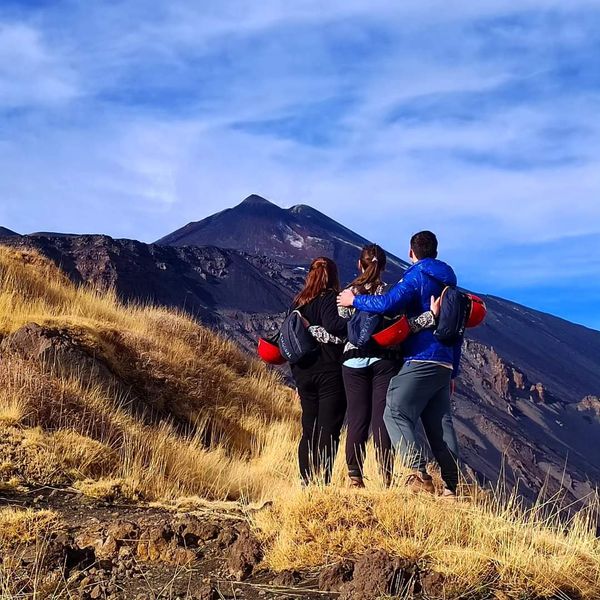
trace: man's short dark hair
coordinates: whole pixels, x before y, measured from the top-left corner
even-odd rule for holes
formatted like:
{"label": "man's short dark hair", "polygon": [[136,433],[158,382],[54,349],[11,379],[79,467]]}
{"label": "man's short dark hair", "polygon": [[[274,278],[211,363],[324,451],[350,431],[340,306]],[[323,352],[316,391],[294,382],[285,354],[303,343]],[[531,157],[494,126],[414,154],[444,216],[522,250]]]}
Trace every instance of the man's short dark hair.
{"label": "man's short dark hair", "polygon": [[418,260],[426,258],[437,258],[438,252],[438,241],[434,233],[430,231],[422,231],[412,236],[410,243],[411,249]]}

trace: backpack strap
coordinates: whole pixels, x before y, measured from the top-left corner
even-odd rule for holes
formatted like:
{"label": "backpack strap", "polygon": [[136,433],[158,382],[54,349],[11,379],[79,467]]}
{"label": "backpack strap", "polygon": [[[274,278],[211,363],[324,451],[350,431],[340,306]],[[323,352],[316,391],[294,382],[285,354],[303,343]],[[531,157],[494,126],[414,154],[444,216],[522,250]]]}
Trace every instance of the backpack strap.
{"label": "backpack strap", "polygon": [[301,308],[303,307],[296,307],[292,306],[288,311],[285,317],[283,318],[288,318],[291,314],[295,312],[307,323],[308,323],[309,328],[311,325],[309,319],[302,313]]}
{"label": "backpack strap", "polygon": [[345,343],[345,340],[331,334],[323,327],[319,325],[311,325],[310,322],[302,312],[301,307],[295,308],[292,306],[288,311],[285,318],[294,312],[297,312],[300,317],[309,324],[307,328],[311,336],[318,342],[324,344],[329,343],[339,345]]}

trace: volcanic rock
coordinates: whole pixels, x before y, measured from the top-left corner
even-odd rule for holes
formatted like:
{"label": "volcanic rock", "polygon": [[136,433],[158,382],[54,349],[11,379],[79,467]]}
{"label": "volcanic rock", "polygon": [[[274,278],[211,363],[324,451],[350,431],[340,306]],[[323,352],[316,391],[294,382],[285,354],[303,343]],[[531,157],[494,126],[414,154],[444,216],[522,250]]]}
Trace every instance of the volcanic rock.
{"label": "volcanic rock", "polygon": [[346,584],[352,580],[354,569],[354,564],[350,561],[344,561],[325,567],[321,571],[319,577],[319,589],[325,591],[339,592]]}
{"label": "volcanic rock", "polygon": [[386,552],[382,550],[372,550],[363,555],[355,562],[352,580],[345,584],[341,589],[341,600],[376,600],[386,595],[395,595],[405,590],[406,586],[414,574],[415,568],[409,562],[399,558],[393,558]]}
{"label": "volcanic rock", "polygon": [[246,524],[239,526],[237,539],[229,549],[227,561],[229,571],[232,577],[238,581],[242,581],[248,578],[259,564],[263,557],[263,553],[260,543],[252,533]]}

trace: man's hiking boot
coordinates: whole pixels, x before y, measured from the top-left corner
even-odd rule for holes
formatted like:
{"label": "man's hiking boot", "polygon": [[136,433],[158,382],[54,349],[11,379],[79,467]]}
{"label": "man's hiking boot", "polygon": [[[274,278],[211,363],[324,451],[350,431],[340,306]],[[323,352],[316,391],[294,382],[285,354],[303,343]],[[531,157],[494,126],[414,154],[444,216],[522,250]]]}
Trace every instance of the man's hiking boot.
{"label": "man's hiking boot", "polygon": [[435,490],[432,478],[428,475],[423,474],[419,472],[414,472],[407,477],[406,485],[415,493],[424,492],[434,494]]}
{"label": "man's hiking boot", "polygon": [[365,485],[362,477],[356,476],[350,476],[349,479],[350,483],[350,487],[354,489],[361,489],[365,488]]}

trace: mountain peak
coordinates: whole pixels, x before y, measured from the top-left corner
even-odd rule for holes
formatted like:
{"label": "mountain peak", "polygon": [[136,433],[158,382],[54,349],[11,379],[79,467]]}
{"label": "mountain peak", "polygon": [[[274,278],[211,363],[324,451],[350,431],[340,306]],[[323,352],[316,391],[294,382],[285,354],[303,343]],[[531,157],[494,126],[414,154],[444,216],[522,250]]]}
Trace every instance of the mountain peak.
{"label": "mountain peak", "polygon": [[269,205],[274,206],[274,204],[268,200],[261,196],[256,194],[251,194],[243,200],[240,204],[240,206],[257,205]]}
{"label": "mountain peak", "polygon": [[293,206],[288,210],[291,212],[297,214],[299,214],[308,210],[315,210],[309,206],[305,204],[299,204]]}
{"label": "mountain peak", "polygon": [[327,216],[322,213],[316,209],[309,205],[305,204],[299,204],[293,206],[289,209],[289,213],[290,212],[297,215],[303,215],[307,216],[316,215]]}
{"label": "mountain peak", "polygon": [[9,237],[18,236],[19,234],[7,228],[0,226],[0,236]]}

